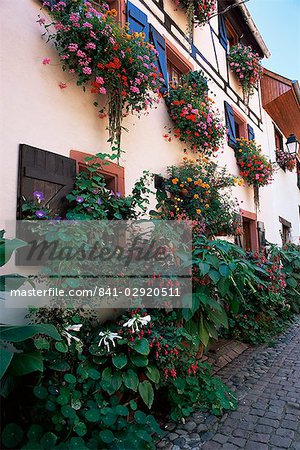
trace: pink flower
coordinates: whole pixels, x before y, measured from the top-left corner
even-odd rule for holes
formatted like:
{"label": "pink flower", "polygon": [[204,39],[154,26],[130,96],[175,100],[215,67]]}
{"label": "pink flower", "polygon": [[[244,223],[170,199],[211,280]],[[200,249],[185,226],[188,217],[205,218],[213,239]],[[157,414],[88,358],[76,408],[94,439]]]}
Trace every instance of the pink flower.
{"label": "pink flower", "polygon": [[106,90],[104,87],[102,87],[99,89],[99,93],[105,95],[107,91]]}
{"label": "pink flower", "polygon": [[78,49],[78,44],[74,43],[70,43],[68,46],[69,51],[72,52],[76,52]]}
{"label": "pink flower", "polygon": [[61,88],[59,89],[63,89],[67,88],[67,85],[65,83],[61,82],[60,82],[58,86]]}
{"label": "pink flower", "polygon": [[91,29],[92,28],[92,24],[88,22],[85,22],[85,24],[84,22],[82,26],[85,28],[90,28]]}
{"label": "pink flower", "polygon": [[78,57],[83,58],[87,55],[83,52],[84,51],[78,50],[76,54]]}
{"label": "pink flower", "polygon": [[82,70],[84,74],[89,75],[92,73],[92,69],[89,67],[84,67]]}
{"label": "pink flower", "polygon": [[103,83],[104,85],[104,79],[101,77],[96,77],[96,81],[97,83],[102,85]]}
{"label": "pink flower", "polygon": [[133,93],[138,93],[136,94],[140,93],[140,91],[138,87],[131,86],[130,89]]}
{"label": "pink flower", "polygon": [[51,59],[47,57],[43,59],[42,64],[44,65],[46,65],[50,64]]}
{"label": "pink flower", "polygon": [[92,50],[96,49],[96,45],[93,43],[92,42],[88,43],[85,47],[87,49],[94,49]]}

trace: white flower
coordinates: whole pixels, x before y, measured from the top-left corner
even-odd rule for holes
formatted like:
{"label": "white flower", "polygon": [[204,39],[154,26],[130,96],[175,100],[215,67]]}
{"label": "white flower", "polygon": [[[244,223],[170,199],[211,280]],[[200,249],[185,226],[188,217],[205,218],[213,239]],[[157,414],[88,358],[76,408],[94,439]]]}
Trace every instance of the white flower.
{"label": "white flower", "polygon": [[140,324],[142,326],[146,325],[151,319],[151,315],[141,316],[139,314],[135,314],[134,316],[125,323],[124,322],[123,327],[131,327],[133,332],[138,332],[139,330],[138,324]]}
{"label": "white flower", "polygon": [[68,331],[80,331],[80,330],[82,326],[82,324],[78,324],[76,325],[71,325],[66,327],[65,330]]}
{"label": "white flower", "polygon": [[116,346],[115,339],[121,339],[123,338],[116,333],[108,331],[104,332],[100,331],[99,334],[99,335],[101,338],[98,344],[98,346],[101,346],[103,342],[103,344],[107,347],[108,353],[110,350],[110,345],[112,344],[114,348]]}
{"label": "white flower", "polygon": [[70,325],[64,328],[66,329],[61,333],[65,336],[68,346],[72,345],[71,344],[72,339],[76,341],[77,342],[81,343],[81,340],[77,337],[69,333],[69,331],[80,331],[80,329],[82,326],[82,324],[78,324],[76,325]]}

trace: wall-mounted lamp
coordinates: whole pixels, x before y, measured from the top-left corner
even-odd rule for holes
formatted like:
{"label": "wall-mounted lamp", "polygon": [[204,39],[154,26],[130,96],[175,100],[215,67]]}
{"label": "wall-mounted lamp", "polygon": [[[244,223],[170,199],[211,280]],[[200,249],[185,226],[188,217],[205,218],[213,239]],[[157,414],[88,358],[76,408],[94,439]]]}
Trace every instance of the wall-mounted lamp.
{"label": "wall-mounted lamp", "polygon": [[299,142],[294,134],[290,134],[290,135],[287,140],[286,144],[288,151],[289,154],[292,155],[296,155],[298,154],[299,146]]}

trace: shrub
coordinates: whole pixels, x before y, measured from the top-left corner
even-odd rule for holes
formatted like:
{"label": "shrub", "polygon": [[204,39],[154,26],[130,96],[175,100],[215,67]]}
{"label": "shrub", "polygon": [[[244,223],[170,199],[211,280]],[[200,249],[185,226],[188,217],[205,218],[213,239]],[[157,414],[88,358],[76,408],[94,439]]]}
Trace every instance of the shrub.
{"label": "shrub", "polygon": [[167,169],[167,177],[164,178],[161,188],[157,192],[157,197],[158,201],[157,208],[160,217],[164,219],[184,219],[194,221],[198,231],[204,233],[209,236],[215,236],[219,234],[235,234],[238,230],[238,223],[237,218],[238,206],[237,202],[231,199],[231,188],[236,184],[242,184],[242,180],[229,175],[226,169],[217,167],[219,166],[205,157],[201,157],[195,160],[185,158],[182,164],[178,166],[172,166]]}

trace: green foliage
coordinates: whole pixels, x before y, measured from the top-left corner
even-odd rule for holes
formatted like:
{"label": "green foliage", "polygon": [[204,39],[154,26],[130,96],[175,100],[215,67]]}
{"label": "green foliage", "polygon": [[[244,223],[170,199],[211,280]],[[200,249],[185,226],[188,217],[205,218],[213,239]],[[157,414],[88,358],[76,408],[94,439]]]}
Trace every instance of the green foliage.
{"label": "green foliage", "polygon": [[167,169],[167,177],[163,179],[162,185],[157,192],[157,197],[158,203],[156,208],[159,213],[153,211],[153,215],[157,215],[163,219],[171,219],[190,220],[194,222],[194,229],[203,233],[209,236],[215,236],[219,234],[235,234],[238,227],[237,216],[238,206],[237,201],[231,200],[232,188],[240,180],[230,175],[227,170],[218,168],[217,164],[204,157],[194,160],[187,160],[186,157],[184,162],[178,166],[172,166]]}

